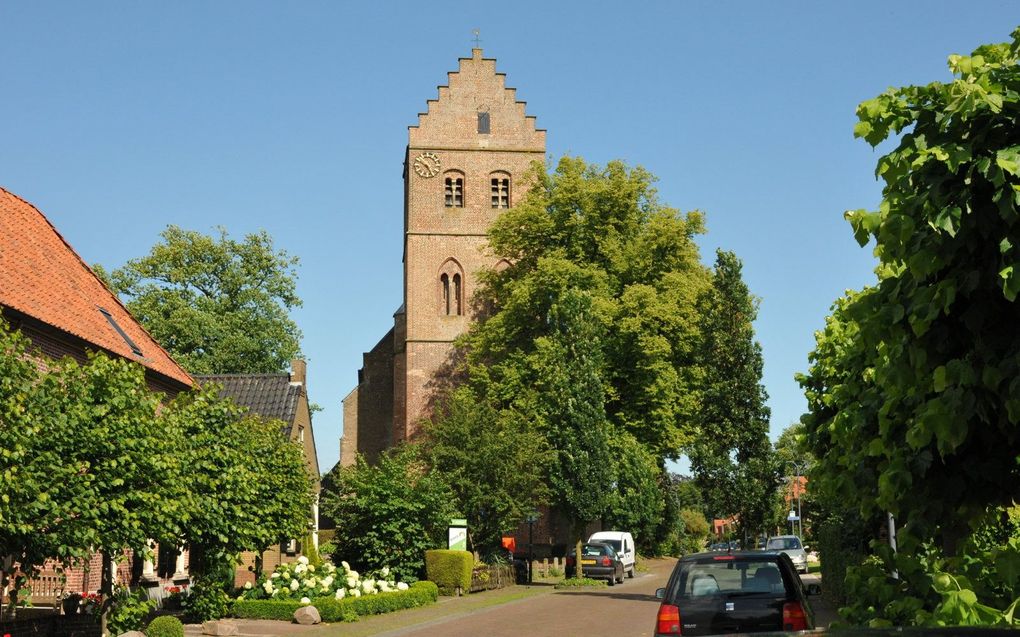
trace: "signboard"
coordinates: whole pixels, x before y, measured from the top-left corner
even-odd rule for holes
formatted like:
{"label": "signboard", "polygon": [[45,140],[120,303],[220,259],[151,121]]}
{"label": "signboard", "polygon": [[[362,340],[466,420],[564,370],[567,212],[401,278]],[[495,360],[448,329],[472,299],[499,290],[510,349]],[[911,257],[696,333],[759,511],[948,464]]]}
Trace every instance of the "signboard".
{"label": "signboard", "polygon": [[787,521],[793,522],[794,521],[798,521],[800,518],[793,509],[788,513]]}
{"label": "signboard", "polygon": [[467,551],[467,529],[464,527],[451,527],[448,529],[449,537],[449,549]]}

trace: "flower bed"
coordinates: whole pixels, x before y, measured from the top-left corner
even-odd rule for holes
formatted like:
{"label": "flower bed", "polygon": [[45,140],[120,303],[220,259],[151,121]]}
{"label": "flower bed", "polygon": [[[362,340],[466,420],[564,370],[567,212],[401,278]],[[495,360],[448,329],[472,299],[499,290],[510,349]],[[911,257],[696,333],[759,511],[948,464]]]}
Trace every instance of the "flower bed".
{"label": "flower bed", "polygon": [[361,616],[386,613],[403,609],[427,605],[435,602],[438,597],[438,589],[434,583],[426,581],[420,581],[403,590],[360,596],[345,596],[339,599],[335,595],[327,597],[320,597],[307,601],[292,599],[281,600],[275,599],[239,599],[233,602],[232,615],[239,618],[291,621],[296,610],[308,604],[315,606],[324,622],[355,621]]}

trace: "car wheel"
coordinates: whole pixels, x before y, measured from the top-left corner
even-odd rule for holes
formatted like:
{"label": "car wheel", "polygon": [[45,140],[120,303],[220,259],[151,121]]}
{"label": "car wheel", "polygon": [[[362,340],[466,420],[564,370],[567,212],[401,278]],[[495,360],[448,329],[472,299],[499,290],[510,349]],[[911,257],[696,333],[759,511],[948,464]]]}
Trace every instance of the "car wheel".
{"label": "car wheel", "polygon": [[608,585],[611,586],[615,586],[616,582],[615,576],[611,576],[608,580]]}
{"label": "car wheel", "polygon": [[627,571],[627,577],[632,579],[635,577],[635,573],[634,568],[632,568]]}
{"label": "car wheel", "polygon": [[617,582],[621,584],[624,582],[624,578],[625,576],[622,570],[621,573]]}

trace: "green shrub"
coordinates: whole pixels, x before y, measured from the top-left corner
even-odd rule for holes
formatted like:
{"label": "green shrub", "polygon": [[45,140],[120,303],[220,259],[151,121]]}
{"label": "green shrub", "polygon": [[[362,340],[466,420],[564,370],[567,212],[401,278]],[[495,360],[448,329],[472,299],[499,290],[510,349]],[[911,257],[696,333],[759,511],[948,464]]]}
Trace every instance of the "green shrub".
{"label": "green shrub", "polygon": [[603,587],[607,586],[607,582],[604,580],[598,580],[590,578],[581,578],[573,577],[564,580],[556,584],[555,588],[559,589],[574,588],[599,587]]}
{"label": "green shrub", "polygon": [[141,587],[133,593],[123,587],[117,587],[114,592],[111,612],[109,618],[109,630],[111,634],[118,635],[126,632],[139,630],[143,627],[145,619],[156,606],[156,601],[149,599],[146,590]]}
{"label": "green shrub", "polygon": [[426,570],[428,580],[434,582],[442,595],[455,595],[459,590],[465,593],[470,590],[473,566],[473,555],[467,551],[447,550],[429,550],[425,552]]}
{"label": "green shrub", "polygon": [[230,606],[230,597],[224,592],[222,583],[217,577],[210,575],[197,576],[190,592],[182,601],[187,617],[195,621],[201,622],[220,619],[228,614]]}
{"label": "green shrub", "polygon": [[171,616],[160,616],[151,621],[145,631],[146,637],[184,637],[184,630],[181,621],[175,617]]}
{"label": "green shrub", "polygon": [[[317,598],[311,603],[319,612],[323,622],[331,623],[341,621],[347,622],[356,621],[358,617],[384,613],[431,604],[438,600],[438,589],[433,582],[421,581],[410,586],[409,590],[356,597],[350,597],[339,600],[332,598]],[[304,605],[297,601],[257,600],[238,599],[234,602],[232,613],[235,617],[249,619],[262,619],[290,621],[295,611]]]}

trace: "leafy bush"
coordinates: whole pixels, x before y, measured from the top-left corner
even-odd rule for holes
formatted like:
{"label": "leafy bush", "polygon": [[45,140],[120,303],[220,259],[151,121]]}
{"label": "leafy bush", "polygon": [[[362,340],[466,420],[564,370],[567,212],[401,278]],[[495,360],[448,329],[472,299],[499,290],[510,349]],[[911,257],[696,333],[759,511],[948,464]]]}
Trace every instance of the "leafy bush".
{"label": "leafy bush", "polygon": [[473,557],[471,553],[464,551],[436,549],[425,551],[425,560],[428,580],[436,584],[441,594],[446,595],[455,595],[458,589],[463,592],[467,592],[470,588],[473,568]]}
{"label": "leafy bush", "polygon": [[217,577],[198,576],[195,580],[189,595],[182,600],[187,617],[199,622],[220,619],[228,614],[230,605],[230,597],[224,592],[222,583]]}
{"label": "leafy bush", "polygon": [[408,588],[408,583],[398,581],[390,568],[386,567],[363,575],[352,569],[347,562],[341,562],[339,568],[328,562],[315,567],[306,556],[301,556],[296,561],[279,565],[271,575],[261,577],[255,585],[246,584],[240,597],[247,599],[258,599],[269,598],[282,601],[331,597],[338,599],[404,590]]}
{"label": "leafy bush", "polygon": [[[355,621],[358,617],[384,613],[431,604],[438,599],[438,589],[433,582],[421,581],[410,586],[408,590],[357,597],[346,597],[339,600],[333,597],[315,598],[312,603],[319,612],[323,622]],[[298,601],[254,600],[240,599],[233,602],[232,615],[239,618],[290,621],[295,611],[305,605]]]}
{"label": "leafy bush", "polygon": [[161,616],[152,620],[144,631],[147,637],[184,637],[184,630],[181,621],[175,617],[171,616]]}
{"label": "leafy bush", "polygon": [[412,582],[425,576],[424,552],[432,547],[445,545],[447,528],[453,513],[454,496],[444,478],[428,468],[415,445],[405,445],[382,454],[377,465],[370,465],[360,456],[355,466],[334,468],[322,482],[332,487],[323,490],[321,510],[337,524],[336,551],[332,556],[334,565],[346,561],[359,571],[366,572],[377,564],[388,564],[401,581]]}
{"label": "leafy bush", "polygon": [[119,587],[114,592],[111,611],[108,621],[109,630],[111,634],[116,635],[141,629],[147,616],[156,606],[156,601],[149,599],[145,589],[140,588],[132,594],[127,588]]}

